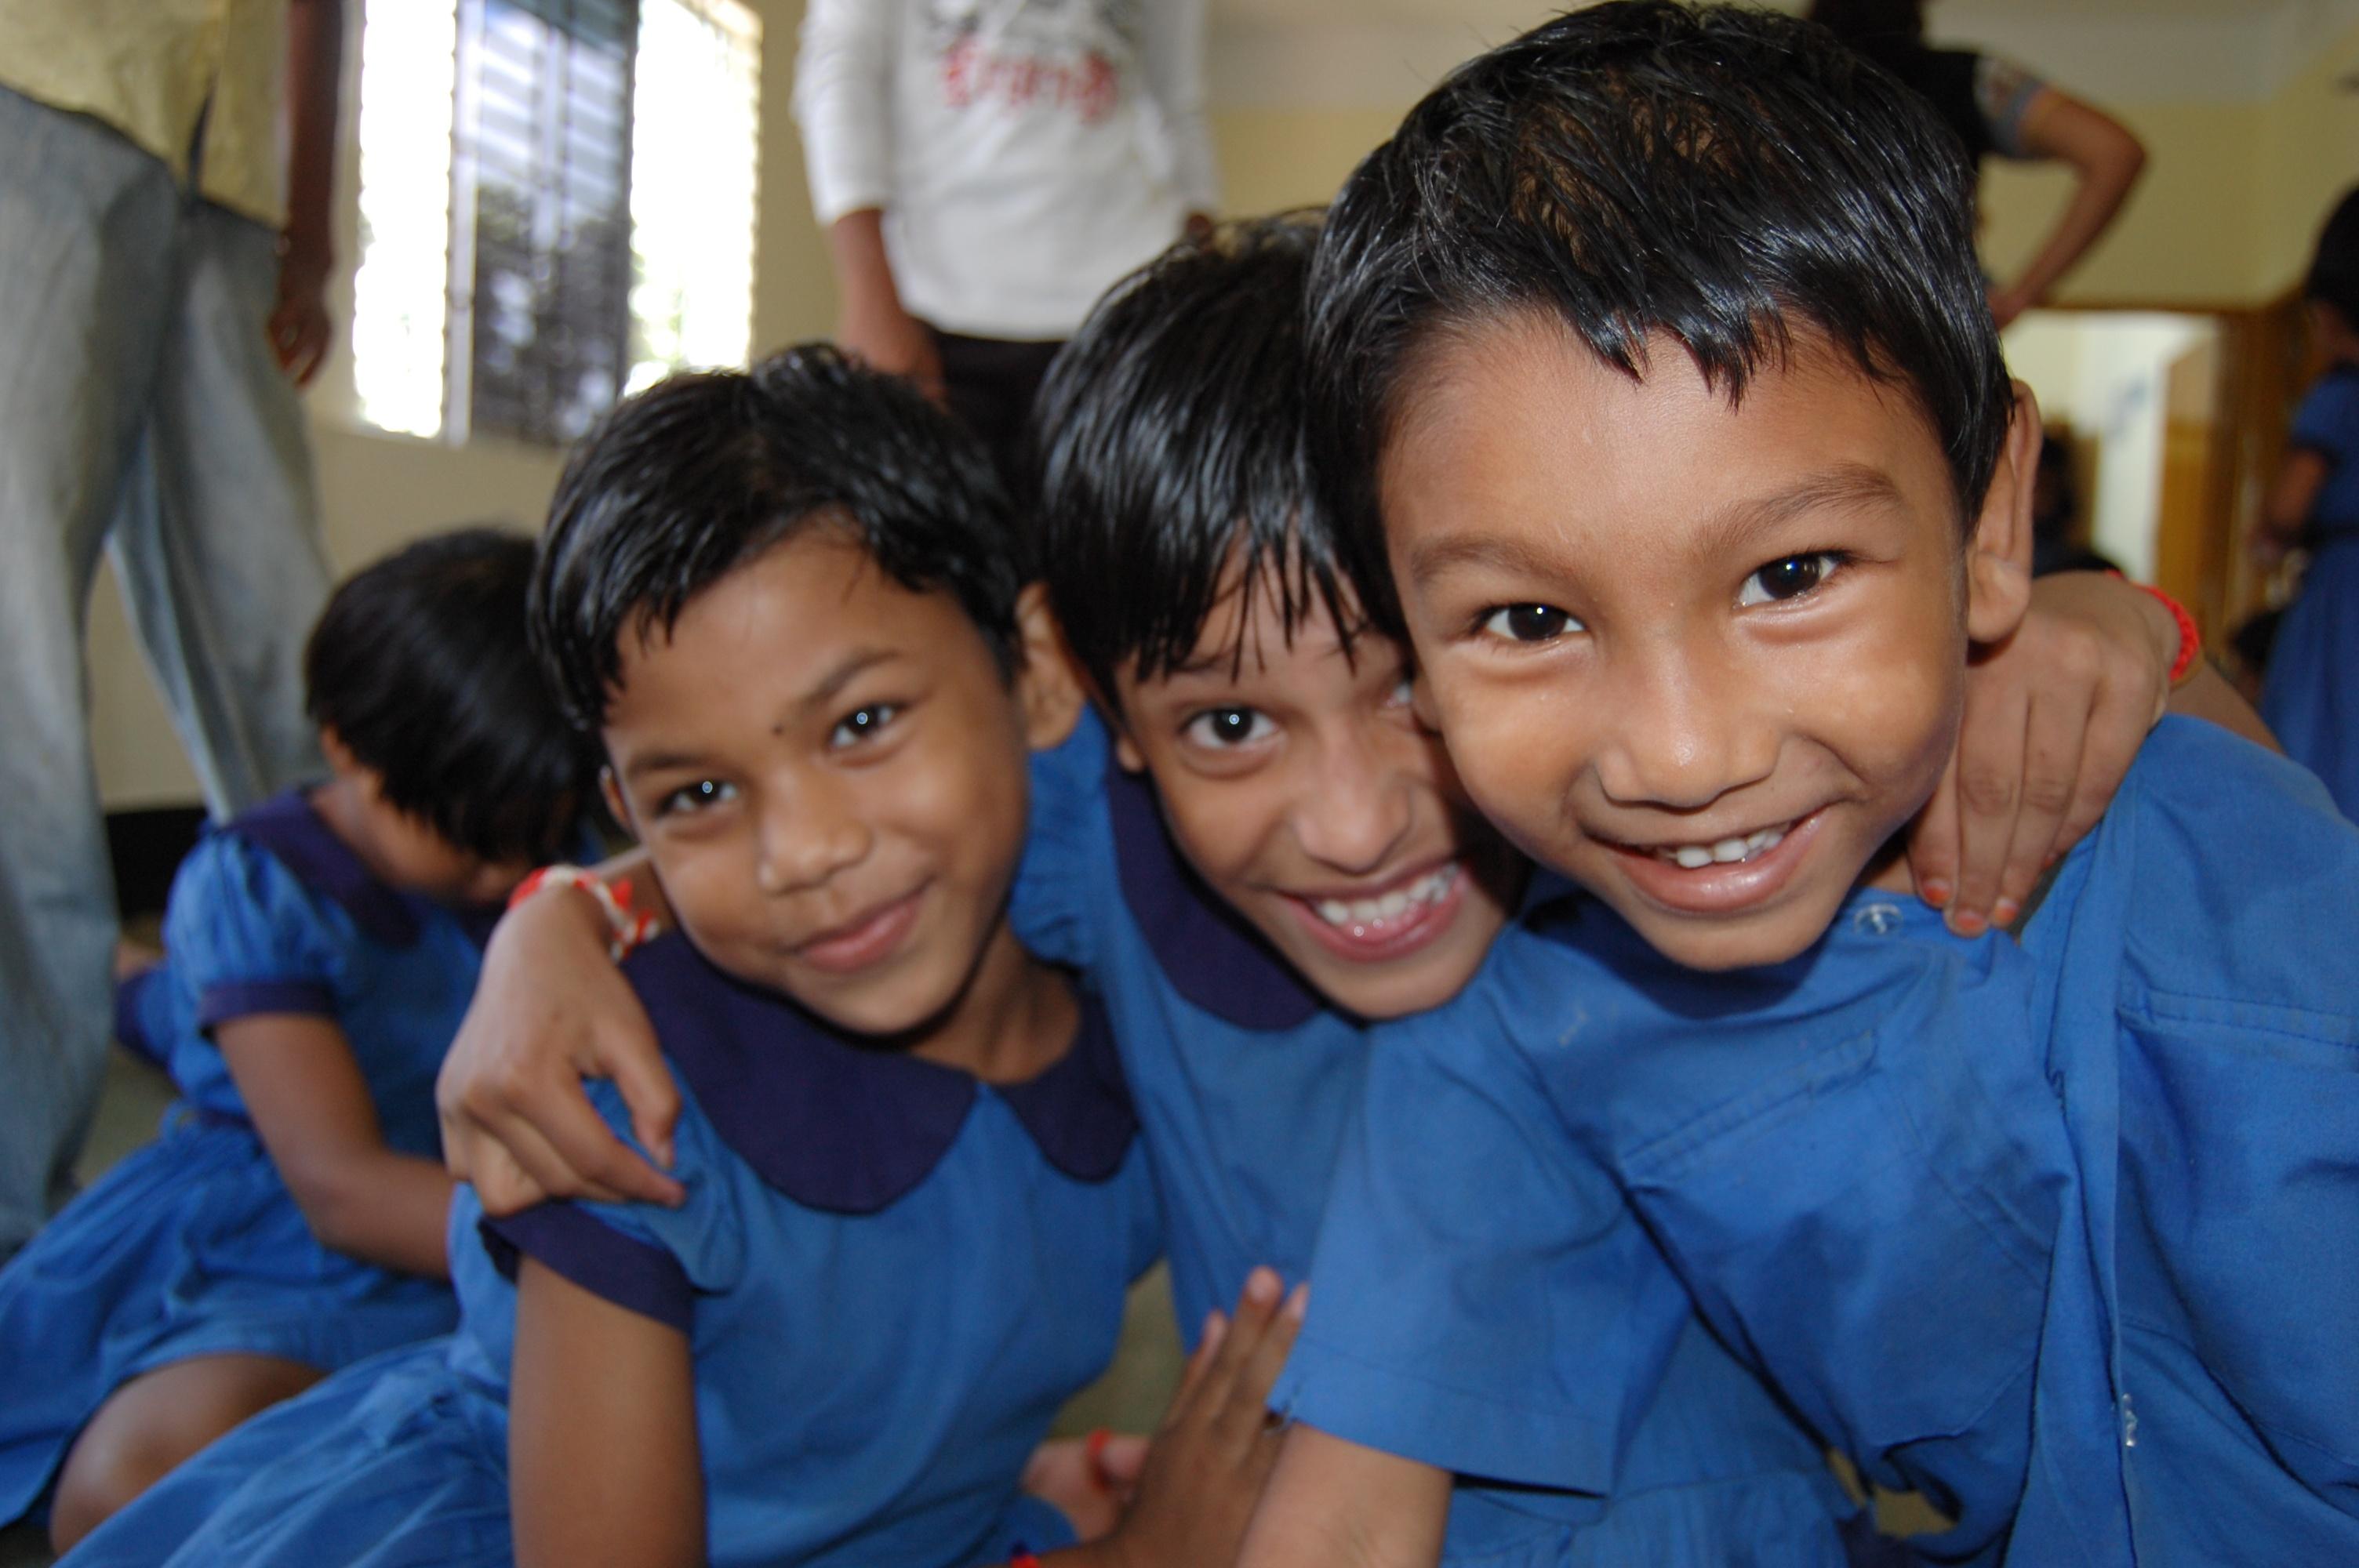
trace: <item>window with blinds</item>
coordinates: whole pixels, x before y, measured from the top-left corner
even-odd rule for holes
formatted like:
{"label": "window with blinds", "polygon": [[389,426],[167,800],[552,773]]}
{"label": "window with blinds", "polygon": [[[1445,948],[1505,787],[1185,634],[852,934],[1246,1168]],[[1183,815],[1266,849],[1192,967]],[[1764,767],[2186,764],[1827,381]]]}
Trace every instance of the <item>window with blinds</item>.
{"label": "window with blinds", "polygon": [[360,110],[362,257],[355,281],[354,373],[364,417],[384,427],[462,441],[476,434],[550,444],[575,438],[625,391],[683,365],[743,362],[749,345],[758,127],[759,22],[739,0],[367,0]]}

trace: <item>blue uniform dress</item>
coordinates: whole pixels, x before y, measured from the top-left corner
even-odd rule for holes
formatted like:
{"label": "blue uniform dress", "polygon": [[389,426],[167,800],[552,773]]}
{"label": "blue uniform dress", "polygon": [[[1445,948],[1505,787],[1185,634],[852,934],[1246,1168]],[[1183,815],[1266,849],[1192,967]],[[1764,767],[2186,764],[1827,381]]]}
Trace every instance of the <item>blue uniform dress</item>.
{"label": "blue uniform dress", "polygon": [[[457,1334],[353,1368],[218,1442],[87,1539],[72,1563],[470,1565],[510,1561],[506,1399],[514,1346],[516,1254],[527,1253],[585,1289],[687,1334],[691,1346],[710,1560],[716,1567],[780,1563],[949,1568],[1071,1543],[1060,1514],[1017,1493],[1017,1476],[1062,1401],[1103,1369],[1117,1340],[1125,1287],[1160,1250],[1154,1194],[1103,1010],[1090,1001],[1073,1048],[1033,1081],[1006,1087],[839,1035],[781,998],[727,978],[675,935],[650,944],[625,967],[658,1028],[683,1096],[675,1171],[689,1190],[683,1207],[554,1204],[476,1227],[471,1194],[454,1206],[452,1247],[464,1317]],[[627,1113],[610,1084],[591,1086],[600,1110],[627,1137]]]}
{"label": "blue uniform dress", "polygon": [[255,1132],[211,1030],[257,1014],[314,1014],[337,1022],[363,1071],[388,1147],[430,1159],[439,1154],[433,1078],[472,993],[492,912],[456,912],[378,881],[296,792],[258,806],[201,840],[176,874],[164,928],[168,961],[122,989],[117,1031],[170,1072],[183,1098],[167,1112],[159,1141],[130,1155],[66,1207],[0,1273],[0,1520],[40,1508],[69,1446],[103,1401],[129,1378],[193,1356],[237,1352],[277,1356],[327,1369],[450,1329],[457,1306],[447,1284],[383,1270],[328,1249],[316,1240]]}
{"label": "blue uniform dress", "polygon": [[2345,816],[2359,821],[2359,366],[2342,364],[2330,371],[2308,395],[2296,413],[2288,445],[2320,454],[2331,467],[2305,530],[2304,543],[2313,551],[2298,595],[2286,611],[2269,660],[2261,711],[2289,755],[2320,775]]}
{"label": "blue uniform dress", "polygon": [[[1191,874],[1167,836],[1151,786],[1114,766],[1102,729],[1091,719],[1071,742],[1034,764],[1034,834],[1013,903],[1016,925],[1035,952],[1082,967],[1110,1008],[1162,1203],[1180,1328],[1191,1342],[1208,1309],[1231,1306],[1252,1267],[1267,1263],[1290,1279],[1307,1277],[1336,1159],[1372,1061],[1382,1059],[1402,1023],[1365,1024],[1335,1012]],[[1614,1464],[1563,1473],[1533,1453],[1454,1467],[1506,1481],[1579,1487],[1562,1492],[1462,1483],[1454,1497],[1446,1562],[1493,1565],[1624,1563],[1804,1565],[1843,1561],[1835,1521],[1851,1513],[1815,1445],[1683,1306],[1655,1348],[1670,1365],[1659,1399],[1631,1411],[1614,1434]],[[1414,1166],[1434,1130],[1404,1127],[1386,1156]],[[1658,1265],[1651,1285],[1684,1303],[1678,1283]]]}
{"label": "blue uniform dress", "polygon": [[[2030,1564],[2327,1564],[2359,1561],[2359,837],[2301,770],[2194,720],[2164,719],[2095,834],[2071,853],[2022,940],[1954,938],[1914,899],[1857,892],[1817,946],[1783,966],[1709,977],[1678,969],[1598,903],[1571,903],[1501,942],[1477,987],[1379,1057],[1315,1267],[1311,1314],[1288,1374],[1302,1417],[1436,1463],[1499,1463],[1525,1452],[1594,1467],[1647,1383],[1680,1303],[1662,1296],[1614,1200],[1631,1202],[1717,1330],[1875,1481],[1924,1491],[1960,1522],[1924,1545],[1940,1561]],[[1400,1158],[1412,1128],[1425,1158]]]}

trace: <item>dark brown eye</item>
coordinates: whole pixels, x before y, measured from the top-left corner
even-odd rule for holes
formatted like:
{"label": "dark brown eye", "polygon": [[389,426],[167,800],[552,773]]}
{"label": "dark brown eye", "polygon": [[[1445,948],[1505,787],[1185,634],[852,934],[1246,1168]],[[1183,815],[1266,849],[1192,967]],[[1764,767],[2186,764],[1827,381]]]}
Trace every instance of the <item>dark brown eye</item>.
{"label": "dark brown eye", "polygon": [[1487,614],[1482,628],[1491,635],[1524,643],[1548,642],[1579,626],[1569,613],[1551,606],[1533,603],[1500,607]]}
{"label": "dark brown eye", "polygon": [[1805,595],[1818,589],[1837,565],[1835,556],[1824,552],[1789,557],[1769,563],[1750,575],[1740,593],[1739,604],[1755,605],[1789,600]]}

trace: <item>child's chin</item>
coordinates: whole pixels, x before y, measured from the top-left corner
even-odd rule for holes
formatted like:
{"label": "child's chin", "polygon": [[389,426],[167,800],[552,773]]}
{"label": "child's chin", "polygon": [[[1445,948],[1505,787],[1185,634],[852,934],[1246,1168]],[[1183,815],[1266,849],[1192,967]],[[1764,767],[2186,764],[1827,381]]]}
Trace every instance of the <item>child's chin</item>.
{"label": "child's chin", "polygon": [[1701,972],[1719,972],[1777,965],[1804,953],[1817,941],[1828,922],[1797,902],[1781,901],[1777,907],[1755,914],[1711,919],[1673,915],[1650,906],[1639,912],[1622,911],[1636,930],[1658,953],[1684,968]]}

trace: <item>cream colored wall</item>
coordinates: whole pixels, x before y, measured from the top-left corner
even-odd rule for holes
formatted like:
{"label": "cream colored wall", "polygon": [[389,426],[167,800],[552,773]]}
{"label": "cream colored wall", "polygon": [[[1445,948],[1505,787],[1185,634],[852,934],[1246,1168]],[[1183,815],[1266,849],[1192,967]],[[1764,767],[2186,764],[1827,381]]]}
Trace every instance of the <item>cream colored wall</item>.
{"label": "cream colored wall", "polygon": [[[2142,135],[2153,155],[2147,179],[2116,230],[2067,284],[2064,299],[2238,305],[2272,297],[2298,278],[2321,215],[2338,191],[2359,178],[2359,100],[2333,84],[2359,64],[2359,29],[2352,30],[2266,103],[2197,103],[2109,104]],[[336,361],[310,397],[330,554],[346,570],[423,532],[462,520],[507,519],[527,526],[538,522],[560,465],[557,453],[488,441],[460,448],[369,432],[353,420],[349,363]],[[749,0],[766,23],[754,341],[758,351],[827,333],[834,308],[823,240],[810,213],[790,107],[792,56],[803,0]],[[1363,155],[1392,130],[1416,86],[1397,71],[1399,102],[1300,108],[1257,103],[1216,107],[1212,118],[1229,211],[1246,214],[1326,201]],[[196,791],[108,584],[95,596],[90,641],[93,734],[103,795],[115,806],[194,799]],[[1987,184],[1985,248],[2001,274],[2030,251],[2063,199],[2064,176],[1995,166]],[[353,152],[347,146],[341,189],[347,194],[342,254],[353,255]],[[349,284],[337,302],[349,316]]]}
{"label": "cream colored wall", "polygon": [[[330,364],[307,397],[329,552],[338,572],[347,571],[419,535],[465,521],[502,521],[534,528],[542,518],[562,460],[558,452],[488,439],[460,447],[379,433],[354,420],[348,351]],[[747,0],[765,21],[754,335],[757,351],[827,333],[834,311],[822,242],[805,197],[800,149],[790,113],[791,60],[803,0]],[[111,808],[193,801],[198,789],[124,616],[109,573],[93,596],[89,640],[92,735],[103,796]],[[352,146],[359,27],[348,28],[345,136],[340,187],[343,208],[339,248],[348,274],[331,299],[342,319],[350,319],[349,265],[358,247],[353,231],[356,148]]]}

